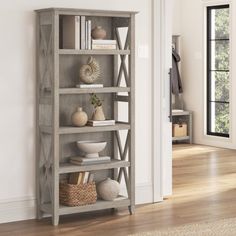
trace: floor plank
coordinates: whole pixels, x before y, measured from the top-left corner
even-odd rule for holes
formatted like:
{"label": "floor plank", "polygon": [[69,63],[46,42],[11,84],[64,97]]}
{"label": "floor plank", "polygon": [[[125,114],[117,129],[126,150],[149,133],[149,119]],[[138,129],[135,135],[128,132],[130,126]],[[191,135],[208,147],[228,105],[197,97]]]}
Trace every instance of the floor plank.
{"label": "floor plank", "polygon": [[43,236],[50,236],[54,235],[73,236],[105,235],[120,236],[128,235],[137,232],[143,232],[191,223],[210,221],[214,221],[218,219],[236,217],[236,151],[197,145],[175,145],[173,152],[173,196],[161,203],[138,206],[135,215],[130,216],[126,209],[115,212],[106,211],[68,216],[61,217],[59,227],[52,227],[49,217],[40,221],[34,220],[3,224],[0,225],[0,235],[3,236]]}

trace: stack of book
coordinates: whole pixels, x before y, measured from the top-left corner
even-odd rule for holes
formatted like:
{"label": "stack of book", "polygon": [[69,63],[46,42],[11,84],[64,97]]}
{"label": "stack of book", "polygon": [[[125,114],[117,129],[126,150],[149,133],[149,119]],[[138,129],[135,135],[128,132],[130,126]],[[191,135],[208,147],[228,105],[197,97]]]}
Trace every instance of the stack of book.
{"label": "stack of book", "polygon": [[94,178],[94,174],[89,172],[78,172],[76,173],[71,173],[69,177],[69,184],[73,184],[76,185],[88,183],[92,182]]}
{"label": "stack of book", "polygon": [[103,84],[77,84],[76,87],[79,88],[103,88]]}
{"label": "stack of book", "polygon": [[108,49],[113,50],[117,49],[117,44],[116,40],[92,40],[92,49]]}
{"label": "stack of book", "polygon": [[92,46],[91,39],[91,20],[86,20],[86,16],[71,16],[65,15],[67,16],[63,16],[62,23],[62,48],[67,49],[87,49],[91,49],[91,44]]}
{"label": "stack of book", "polygon": [[105,156],[101,157],[95,157],[91,158],[79,157],[71,157],[70,159],[70,163],[83,166],[84,165],[98,164],[103,163],[110,162],[111,158],[108,156]]}
{"label": "stack of book", "polygon": [[115,125],[115,120],[106,120],[102,121],[88,120],[87,125],[90,126],[94,126],[92,127],[99,126],[108,126]]}

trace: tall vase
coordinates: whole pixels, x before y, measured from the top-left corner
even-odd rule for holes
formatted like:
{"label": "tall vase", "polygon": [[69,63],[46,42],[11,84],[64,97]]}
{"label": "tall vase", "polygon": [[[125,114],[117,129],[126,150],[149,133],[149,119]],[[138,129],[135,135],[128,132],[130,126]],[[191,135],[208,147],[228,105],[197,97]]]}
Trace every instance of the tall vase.
{"label": "tall vase", "polygon": [[96,107],[94,112],[93,115],[92,119],[96,121],[101,121],[105,120],[105,117],[102,106],[97,106],[99,107]]}

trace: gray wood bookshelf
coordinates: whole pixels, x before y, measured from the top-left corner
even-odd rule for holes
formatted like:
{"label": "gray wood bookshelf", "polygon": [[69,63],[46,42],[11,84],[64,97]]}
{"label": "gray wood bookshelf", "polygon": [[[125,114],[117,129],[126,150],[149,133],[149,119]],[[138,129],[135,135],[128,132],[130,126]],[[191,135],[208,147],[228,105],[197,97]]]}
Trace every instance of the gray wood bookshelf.
{"label": "gray wood bookshelf", "polygon": [[[113,208],[128,207],[130,214],[134,213],[135,201],[135,126],[134,118],[135,110],[135,95],[134,91],[135,75],[135,12],[90,10],[50,8],[36,10],[37,20],[37,112],[37,145],[36,149],[37,159],[37,214],[38,220],[46,214],[51,214],[53,225],[58,225],[60,215],[85,212]],[[113,201],[105,201],[98,199],[95,204],[75,207],[62,206],[59,202],[59,180],[66,178],[69,173],[93,170],[96,182],[110,177],[120,182],[125,181],[127,192],[126,196],[120,196]],[[92,28],[96,25],[101,25],[107,32],[107,38],[117,40],[118,50],[80,50],[60,48],[60,25],[64,15],[84,16],[92,21]],[[73,127],[71,123],[71,116],[78,106],[82,106],[90,117],[92,113],[92,107],[89,101],[89,93],[97,93],[103,100],[103,108],[107,119],[116,119],[116,124],[112,126],[98,127]],[[101,154],[111,156],[112,160],[107,163],[84,166],[69,164],[69,158],[79,154],[75,142],[79,140],[92,140],[107,140],[107,147]],[[104,88],[75,88],[79,81],[79,67],[85,63],[90,55],[96,58],[101,68]],[[119,102],[128,104],[127,114],[128,120],[119,120]],[[124,43],[119,32],[120,27],[127,27],[128,31]]]}

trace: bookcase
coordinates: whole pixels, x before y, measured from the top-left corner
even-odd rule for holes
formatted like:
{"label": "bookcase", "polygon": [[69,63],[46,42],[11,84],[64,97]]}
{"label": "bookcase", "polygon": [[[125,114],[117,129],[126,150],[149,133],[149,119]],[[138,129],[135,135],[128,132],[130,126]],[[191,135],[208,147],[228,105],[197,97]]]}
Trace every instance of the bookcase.
{"label": "bookcase", "polygon": [[[135,12],[90,10],[72,9],[51,8],[36,10],[37,20],[37,103],[36,111],[37,123],[37,144],[36,148],[37,164],[36,168],[37,176],[37,216],[39,220],[45,214],[51,214],[53,226],[59,224],[59,216],[67,214],[78,213],[113,208],[128,207],[130,214],[134,213],[135,199],[135,92],[134,86],[135,82]],[[97,200],[96,204],[74,207],[61,206],[59,202],[59,184],[61,179],[66,178],[67,174],[81,171],[94,171],[96,182],[108,177],[125,183],[127,192],[124,196],[120,196],[113,201]],[[99,23],[106,30],[108,39],[116,39],[118,47],[116,50],[103,49],[95,50],[65,49],[60,47],[61,43],[61,21],[65,15],[84,16],[92,21],[92,27]],[[82,106],[90,116],[92,109],[89,99],[90,93],[97,93],[103,100],[103,108],[107,118],[116,119],[116,124],[112,126],[96,127],[74,127],[71,123],[71,116],[78,105]],[[68,162],[70,157],[77,154],[76,141],[81,140],[92,140],[105,140],[108,144],[103,154],[111,157],[111,161],[107,163],[84,166],[73,165]],[[104,88],[75,88],[79,78],[79,67],[86,62],[89,56],[93,56],[100,63]],[[119,111],[120,103],[127,105],[127,120],[119,120]],[[121,42],[119,31],[123,26],[128,28],[125,43]]]}

